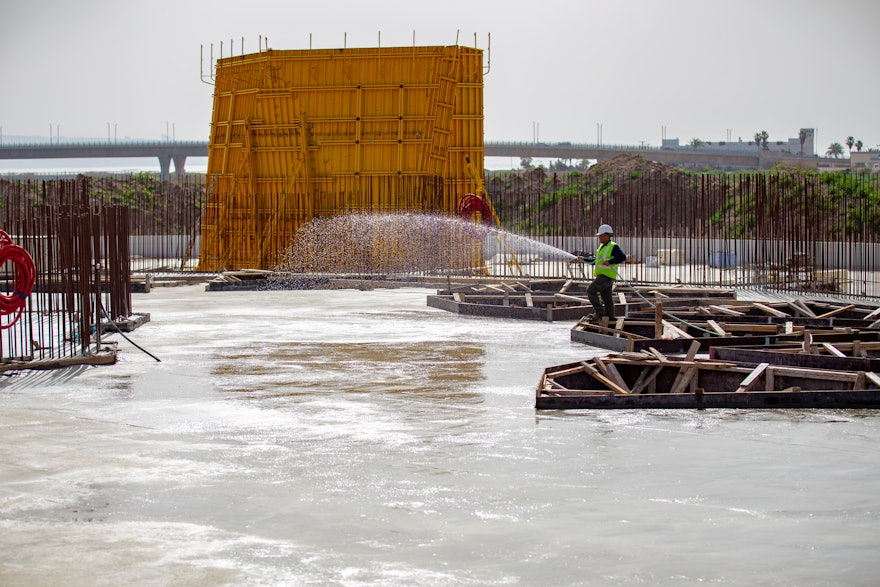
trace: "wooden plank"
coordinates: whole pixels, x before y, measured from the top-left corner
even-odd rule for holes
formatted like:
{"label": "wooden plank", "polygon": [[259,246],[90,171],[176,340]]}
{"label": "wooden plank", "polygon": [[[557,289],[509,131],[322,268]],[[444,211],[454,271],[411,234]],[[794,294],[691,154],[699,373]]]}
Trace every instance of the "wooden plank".
{"label": "wooden plank", "polygon": [[586,362],[582,362],[584,370],[600,382],[604,384],[617,393],[628,394],[631,392],[622,388],[609,378],[603,375],[593,366]]}
{"label": "wooden plank", "polygon": [[624,293],[622,292],[618,292],[618,303],[622,305],[626,305],[627,301]]}
{"label": "wooden plank", "polygon": [[744,316],[745,313],[730,309],[723,306],[715,305],[709,305],[708,307],[718,313],[734,316]]}
{"label": "wooden plank", "polygon": [[524,296],[525,302],[527,307],[531,308],[534,307],[534,304],[531,293],[526,292]]}
{"label": "wooden plank", "polygon": [[856,372],[848,371],[841,371],[794,367],[780,366],[776,365],[774,369],[777,375],[796,377],[807,379],[817,379],[846,382],[850,382],[855,380],[857,376]]}
{"label": "wooden plank", "polygon": [[777,324],[759,324],[737,323],[732,323],[726,322],[721,324],[722,326],[728,333],[733,332],[745,332],[777,334],[779,329]]}
{"label": "wooden plank", "polygon": [[[674,367],[685,367],[694,366],[706,370],[732,370],[741,366],[736,362],[712,360],[697,360],[693,361],[679,360],[674,361],[664,356],[662,363],[667,366]],[[639,366],[654,366],[658,364],[658,358],[652,354],[651,358],[634,359],[619,357],[605,357],[604,363],[625,364]],[[747,373],[750,369],[746,368],[742,368]]]}
{"label": "wooden plank", "polygon": [[568,390],[568,389],[552,379],[547,379],[547,382],[548,380],[550,386],[553,387],[563,390]]}
{"label": "wooden plank", "polygon": [[653,355],[662,363],[667,363],[669,362],[668,358],[658,351],[653,347],[649,347],[648,351]]}
{"label": "wooden plank", "polygon": [[803,336],[802,349],[804,353],[809,354],[813,354],[812,341],[812,332],[808,330],[805,330]]}
{"label": "wooden plank", "polygon": [[670,393],[682,393],[688,385],[695,381],[695,377],[698,373],[698,369],[693,361],[700,348],[700,343],[697,341],[693,341],[687,352],[685,360],[689,365],[681,367],[670,390]]}
{"label": "wooden plank", "polygon": [[112,350],[89,355],[65,357],[52,359],[39,359],[28,361],[19,361],[0,364],[0,372],[15,370],[40,370],[55,369],[73,366],[84,365],[107,365],[116,363],[117,352],[114,347]]}
{"label": "wooden plank", "polygon": [[592,360],[593,364],[599,371],[599,372],[608,377],[607,367],[601,357],[594,357]]}
{"label": "wooden plank", "polygon": [[453,300],[458,303],[462,303],[464,300],[464,296],[457,292],[453,292]]}
{"label": "wooden plank", "polygon": [[568,279],[559,290],[559,293],[565,293],[571,286],[573,282],[573,280],[572,279]]}
{"label": "wooden plank", "polygon": [[867,372],[861,371],[856,372],[857,377],[853,385],[853,390],[862,390],[866,389],[866,378],[865,373]]}
{"label": "wooden plank", "polygon": [[790,317],[790,315],[786,313],[757,302],[752,304],[754,308],[758,309],[767,314],[778,317]]}
{"label": "wooden plank", "polygon": [[657,375],[661,372],[665,365],[661,364],[662,365],[656,365],[651,368],[645,368],[639,376],[631,389],[632,394],[636,394],[641,393],[648,385],[656,379]]}
{"label": "wooden plank", "polygon": [[820,319],[825,319],[851,309],[855,308],[855,304],[848,304],[850,305],[840,307],[826,313],[816,316]]}
{"label": "wooden plank", "polygon": [[775,391],[775,369],[772,365],[765,370],[765,391]]}
{"label": "wooden plank", "polygon": [[752,384],[759,378],[770,365],[770,363],[760,363],[741,383],[735,392],[746,392]]}
{"label": "wooden plank", "polygon": [[582,364],[580,366],[574,367],[569,368],[558,371],[545,374],[545,377],[550,378],[560,377],[577,373],[585,371]]}
{"label": "wooden plank", "polygon": [[723,336],[728,336],[728,334],[715,320],[707,320],[707,324],[711,330]]}
{"label": "wooden plank", "polygon": [[580,305],[586,306],[591,304],[587,298],[578,297],[560,293],[557,293],[553,296],[555,300],[572,301],[576,302]]}
{"label": "wooden plank", "polygon": [[861,358],[862,356],[867,357],[867,352],[863,353],[860,340],[854,340],[851,346],[851,350],[853,358]]}
{"label": "wooden plank", "polygon": [[872,382],[876,387],[880,388],[880,377],[877,373],[871,372],[866,372],[865,375],[866,379]]}
{"label": "wooden plank", "polygon": [[680,370],[670,390],[670,393],[682,393],[692,380],[699,370],[694,367],[688,367]]}
{"label": "wooden plank", "polygon": [[[616,329],[610,328],[606,325],[594,324],[587,322],[583,322],[582,326],[578,329],[583,331],[587,329],[595,331],[604,336],[613,336],[615,332],[618,332]],[[628,338],[632,338],[638,340],[652,340],[645,336],[627,332],[619,332]]]}
{"label": "wooden plank", "polygon": [[664,328],[664,333],[665,335],[667,330],[671,331],[675,335],[675,338],[688,338],[692,339],[694,337],[683,330],[675,326],[665,319],[661,321]]}
{"label": "wooden plank", "polygon": [[764,348],[715,347],[713,351],[716,360],[736,361],[756,364],[760,362],[769,362],[777,366],[788,366],[815,369],[826,369],[836,371],[857,371],[862,370],[880,372],[880,359],[857,358],[851,357],[837,357],[826,354],[810,355],[799,352],[789,352],[774,348]]}
{"label": "wooden plank", "polygon": [[880,316],[880,307],[879,307],[874,310],[864,317],[865,321],[873,318],[876,316]]}
{"label": "wooden plank", "polygon": [[696,355],[699,351],[701,346],[698,341],[693,341],[690,346],[686,354],[685,361],[693,361]]}
{"label": "wooden plank", "polygon": [[808,307],[805,304],[800,298],[795,299],[793,303],[799,308],[803,314],[811,318],[817,318],[817,315]]}
{"label": "wooden plank", "polygon": [[663,307],[662,302],[657,302],[654,309],[655,311],[655,338],[662,338],[663,334]]}
{"label": "wooden plank", "polygon": [[596,358],[594,360],[598,366],[600,364],[603,370],[603,374],[616,383],[619,387],[623,389],[628,393],[630,393],[629,387],[626,383],[614,364],[612,363],[605,363],[602,359]]}
{"label": "wooden plank", "polygon": [[830,343],[821,343],[821,347],[827,351],[831,355],[839,357],[846,357],[846,355]]}

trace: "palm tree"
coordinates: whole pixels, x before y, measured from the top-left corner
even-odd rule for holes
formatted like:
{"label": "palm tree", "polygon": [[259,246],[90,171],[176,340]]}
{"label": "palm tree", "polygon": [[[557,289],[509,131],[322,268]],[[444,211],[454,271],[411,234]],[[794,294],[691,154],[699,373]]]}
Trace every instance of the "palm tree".
{"label": "palm tree", "polygon": [[826,152],[826,156],[831,157],[840,158],[843,154],[843,146],[837,142],[833,142],[828,148]]}
{"label": "palm tree", "polygon": [[757,132],[754,136],[755,144],[762,147],[766,150],[768,149],[768,143],[769,135],[766,130],[761,130],[763,131]]}
{"label": "palm tree", "polygon": [[802,128],[799,132],[800,152],[801,155],[805,154],[803,150],[805,141],[806,141],[807,135],[806,131]]}
{"label": "palm tree", "polygon": [[690,142],[689,141],[689,146],[691,146],[695,149],[696,149],[704,144],[704,143],[705,142],[698,138],[692,138]]}
{"label": "palm tree", "polygon": [[851,151],[855,141],[853,136],[848,136],[845,141],[847,148]]}
{"label": "palm tree", "polygon": [[854,144],[855,148],[856,148],[857,152],[861,152],[863,146],[863,142],[861,140],[857,140]]}

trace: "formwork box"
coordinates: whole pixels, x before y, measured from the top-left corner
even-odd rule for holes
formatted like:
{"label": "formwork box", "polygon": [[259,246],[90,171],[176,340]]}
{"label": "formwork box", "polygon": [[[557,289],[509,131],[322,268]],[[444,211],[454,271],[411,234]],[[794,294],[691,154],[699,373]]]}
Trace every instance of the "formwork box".
{"label": "formwork box", "polygon": [[202,218],[201,271],[249,268],[272,269],[280,260],[297,230],[316,216],[355,212],[427,212],[454,215],[460,195],[477,191],[483,176],[483,50],[459,46],[417,46],[409,47],[268,51],[217,60],[207,176],[207,200]]}

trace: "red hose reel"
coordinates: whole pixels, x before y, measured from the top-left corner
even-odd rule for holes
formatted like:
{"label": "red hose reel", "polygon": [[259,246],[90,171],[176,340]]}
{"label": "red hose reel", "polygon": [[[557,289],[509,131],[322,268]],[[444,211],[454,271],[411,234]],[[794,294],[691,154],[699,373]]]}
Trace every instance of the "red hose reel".
{"label": "red hose reel", "polygon": [[27,251],[14,243],[9,235],[4,231],[0,229],[0,268],[8,262],[14,263],[12,290],[10,294],[0,293],[0,315],[5,316],[15,315],[8,324],[0,324],[0,330],[9,328],[17,322],[25,308],[26,302],[32,291],[36,278],[36,269],[33,259]]}
{"label": "red hose reel", "polygon": [[489,203],[485,198],[472,193],[468,193],[461,198],[458,205],[458,216],[465,220],[474,221],[479,212],[482,224],[489,226],[493,226],[493,216],[492,209]]}

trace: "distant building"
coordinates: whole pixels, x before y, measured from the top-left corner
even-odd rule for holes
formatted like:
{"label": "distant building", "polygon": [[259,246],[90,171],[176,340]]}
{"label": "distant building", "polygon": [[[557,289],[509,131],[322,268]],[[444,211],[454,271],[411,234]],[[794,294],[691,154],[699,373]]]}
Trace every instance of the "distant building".
{"label": "distant building", "polygon": [[866,151],[862,152],[856,151],[850,152],[850,168],[854,170],[861,169],[869,169],[875,172],[880,172],[880,151]]}
{"label": "distant building", "polygon": [[[798,137],[788,139],[784,141],[768,141],[766,150],[794,155],[802,155],[811,157],[815,155],[815,147],[814,143],[815,131],[811,128],[803,128],[799,130]],[[701,151],[736,152],[755,151],[763,148],[753,140],[743,142],[741,138],[737,141],[704,141],[698,147]],[[682,145],[677,137],[673,139],[662,139],[661,149],[673,150],[694,149],[690,144]],[[804,140],[802,148],[801,144],[801,135]]]}

